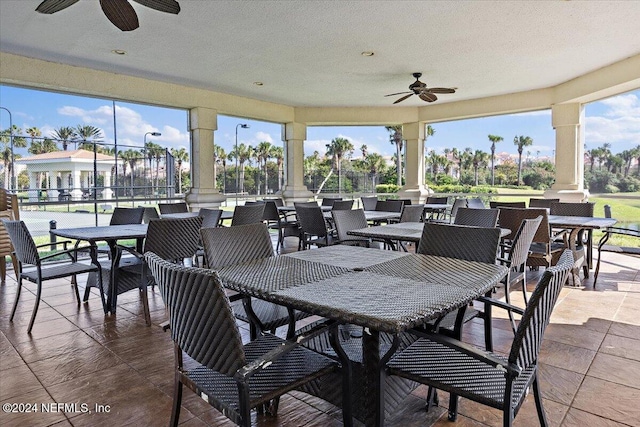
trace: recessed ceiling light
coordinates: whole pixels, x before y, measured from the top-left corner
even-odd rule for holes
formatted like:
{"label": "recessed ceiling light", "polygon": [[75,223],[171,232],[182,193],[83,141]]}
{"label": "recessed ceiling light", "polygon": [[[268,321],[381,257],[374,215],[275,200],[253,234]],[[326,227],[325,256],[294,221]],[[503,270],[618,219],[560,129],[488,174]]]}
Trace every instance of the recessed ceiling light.
{"label": "recessed ceiling light", "polygon": [[126,53],[126,51],[118,49],[115,49],[111,51],[113,53],[119,55],[125,55]]}
{"label": "recessed ceiling light", "polygon": [[263,86],[264,84],[265,83],[258,81],[253,82],[254,85],[259,86]]}
{"label": "recessed ceiling light", "polygon": [[362,54],[360,55],[368,57],[373,56],[374,56],[374,52],[372,51],[364,51],[360,53]]}

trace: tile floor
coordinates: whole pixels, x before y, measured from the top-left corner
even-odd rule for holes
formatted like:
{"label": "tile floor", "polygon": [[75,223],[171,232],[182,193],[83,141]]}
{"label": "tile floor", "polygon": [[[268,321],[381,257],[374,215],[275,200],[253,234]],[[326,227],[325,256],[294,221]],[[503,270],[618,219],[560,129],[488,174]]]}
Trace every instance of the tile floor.
{"label": "tile floor", "polygon": [[[68,279],[49,282],[45,287],[36,322],[30,337],[26,330],[34,300],[34,285],[28,285],[29,292],[24,292],[14,322],[8,321],[16,290],[13,274],[10,270],[6,283],[0,287],[0,403],[44,404],[83,403],[89,407],[63,408],[47,413],[0,413],[0,426],[162,426],[168,424],[171,410],[173,350],[169,334],[163,333],[159,325],[166,317],[159,291],[148,291],[154,326],[145,326],[137,293],[133,292],[120,296],[117,315],[104,317],[98,296],[94,294],[87,304],[77,305]],[[596,291],[591,288],[592,280],[585,280],[584,287],[563,289],[547,331],[540,356],[541,383],[548,420],[552,426],[640,426],[640,259],[622,255],[605,254]],[[463,399],[460,404],[458,421],[455,425],[446,420],[446,393],[440,393],[442,406],[426,413],[424,407],[426,388],[418,387],[385,425],[392,426],[501,426],[501,414],[497,411]],[[283,397],[277,417],[254,416],[254,424],[261,426],[342,426],[340,410],[324,401],[296,392]],[[180,422],[187,427],[232,425],[229,421],[190,392],[186,390]],[[505,317],[496,313],[494,340],[497,351],[506,351],[510,344],[510,329]],[[516,418],[515,426],[538,425],[533,399],[530,395]],[[464,340],[473,343],[483,344],[482,324],[473,322],[465,328]],[[529,276],[529,286],[534,287],[538,272]],[[249,336],[247,328],[240,323],[244,338]],[[520,290],[511,293],[516,301],[520,298]]]}

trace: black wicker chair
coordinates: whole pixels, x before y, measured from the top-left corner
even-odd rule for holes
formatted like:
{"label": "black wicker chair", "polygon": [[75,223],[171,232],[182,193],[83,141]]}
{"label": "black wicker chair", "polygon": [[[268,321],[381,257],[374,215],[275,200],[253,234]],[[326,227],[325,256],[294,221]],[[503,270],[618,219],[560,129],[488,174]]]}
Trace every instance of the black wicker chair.
{"label": "black wicker chair", "polygon": [[491,201],[490,204],[490,208],[494,209],[503,208],[519,208],[523,209],[526,208],[526,202],[509,202]]}
{"label": "black wicker chair", "polygon": [[371,239],[365,237],[353,236],[346,233],[349,231],[369,227],[363,209],[347,210],[339,210],[333,209],[331,213],[336,230],[339,244],[344,244],[348,245],[370,247],[371,245]]}
{"label": "black wicker chair", "polygon": [[[227,266],[274,256],[273,248],[266,225],[261,223],[242,226],[210,228],[201,230],[207,264],[209,268],[215,270]],[[250,339],[256,339],[259,332],[268,331],[275,332],[276,328],[288,325],[287,337],[293,337],[295,332],[295,322],[309,316],[308,314],[258,299],[250,298],[245,298],[241,300],[232,297],[234,301],[233,306],[236,317],[250,325]]]}
{"label": "black wicker chair", "polygon": [[231,226],[235,226],[259,223],[261,223],[263,219],[263,215],[265,207],[265,203],[259,202],[261,203],[250,203],[243,206],[235,206],[232,219]]}
{"label": "black wicker chair", "polygon": [[423,218],[423,213],[424,209],[422,205],[403,205],[402,212],[400,217],[399,222],[403,223],[404,222],[421,222]]}
{"label": "black wicker chair", "polygon": [[496,227],[498,221],[499,213],[499,209],[488,209],[466,208],[459,208],[453,221],[455,225],[461,225],[481,227]]}
{"label": "black wicker chair", "polygon": [[[446,217],[446,210],[440,209],[425,208],[424,214],[425,216],[425,221],[438,220],[444,220]],[[426,198],[425,204],[439,204],[446,205],[448,202],[448,197],[439,197],[431,196]]]}
{"label": "black wicker chair", "polygon": [[332,230],[328,228],[320,206],[311,207],[306,207],[296,203],[296,214],[300,229],[300,239],[301,249],[305,250],[311,245],[315,245],[319,247],[329,246],[337,243],[337,239],[334,235]]}
{"label": "black wicker chair", "polygon": [[338,201],[334,201],[332,207],[332,211],[339,210],[351,210],[353,207],[354,200],[342,200]]}
{"label": "black wicker chair", "polygon": [[[93,255],[91,264],[77,262],[78,251],[89,249],[85,247],[66,250],[66,246],[70,241],[59,242],[56,244],[62,244],[64,249],[43,257],[39,257],[38,247],[51,245],[51,242],[44,245],[36,246],[26,226],[23,221],[2,221],[11,240],[18,263],[18,271],[15,272],[18,280],[18,286],[15,300],[9,321],[13,321],[21,293],[23,278],[37,285],[35,304],[27,331],[30,334],[33,327],[41,298],[42,288],[42,282],[49,280],[65,277],[74,276],[78,274],[101,271],[100,265]],[[43,266],[43,262],[62,255],[70,256],[70,262],[62,263],[57,263],[51,266]],[[73,284],[77,302],[80,304],[80,298],[77,285]],[[104,309],[107,305],[103,297],[102,303]],[[34,266],[25,271],[25,266]],[[97,284],[102,288],[102,282]]]}
{"label": "black wicker chair", "polygon": [[276,247],[277,253],[284,245],[284,237],[287,235],[298,235],[298,224],[296,220],[287,218],[285,214],[279,212],[277,203],[273,200],[265,200],[264,205],[263,220],[266,222],[269,229],[274,229],[278,231],[278,241]]}
{"label": "black wicker chair", "polygon": [[378,200],[377,196],[374,196],[370,197],[361,197],[361,199],[363,210],[368,211],[375,211]]}
{"label": "black wicker chair", "polygon": [[[186,218],[170,218],[150,220],[142,254],[131,248],[117,245],[116,258],[112,263],[118,267],[112,271],[111,266],[102,268],[102,279],[104,293],[112,298],[111,302],[112,312],[115,313],[118,295],[134,289],[139,291],[147,325],[151,326],[147,292],[147,287],[155,285],[148,271],[143,255],[150,250],[165,259],[175,263],[181,263],[186,259],[191,259],[196,253],[199,241],[202,218],[198,216]],[[90,273],[86,286],[95,286],[97,279],[97,273]],[[123,253],[127,253],[134,256],[122,257]],[[110,287],[116,284],[115,292]]]}
{"label": "black wicker chair", "polygon": [[483,201],[479,198],[470,198],[468,199],[467,200],[467,206],[468,208],[479,209],[486,209],[486,207]]}
{"label": "black wicker chair", "polygon": [[560,199],[548,199],[530,198],[529,201],[529,207],[532,208],[546,208],[550,209],[552,204],[560,201]]}
{"label": "black wicker chair", "polygon": [[502,410],[504,426],[511,426],[527,394],[532,385],[540,426],[547,426],[538,379],[538,357],[544,333],[559,294],[573,264],[572,251],[565,251],[556,266],[546,270],[537,285],[525,310],[495,300],[485,299],[489,303],[522,315],[508,358],[489,352],[482,351],[472,346],[434,332],[417,332],[423,337],[394,356],[387,364],[389,374],[404,377],[450,393],[449,406],[449,420],[455,421],[457,414],[457,395]]}
{"label": "black wicker chair", "polygon": [[142,224],[143,218],[145,212],[145,208],[141,207],[135,208],[129,208],[115,207],[112,216],[110,220],[110,225]]}
{"label": "black wicker chair", "polygon": [[159,203],[158,206],[160,215],[178,213],[184,213],[189,212],[187,203],[183,202],[179,202],[177,203]]}
{"label": "black wicker chair", "polygon": [[334,202],[344,200],[340,197],[338,198],[323,198],[321,201],[321,206],[333,206]]}
{"label": "black wicker chair", "polygon": [[[578,203],[558,202],[551,203],[550,211],[550,215],[573,216],[590,217],[594,217],[594,211],[595,203],[591,202]],[[584,260],[582,265],[585,278],[589,278],[589,270],[592,265],[592,261],[593,255],[592,251],[593,243],[593,230],[579,230],[576,240],[576,252],[581,254]],[[564,237],[564,235],[569,234],[571,230],[562,230],[560,238]]]}
{"label": "black wicker chair", "polygon": [[220,225],[220,219],[222,214],[222,210],[218,209],[201,208],[198,213],[201,218],[202,216],[202,228],[207,228],[216,227]]}
{"label": "black wicker chair", "polygon": [[[322,328],[295,342],[285,341],[271,334],[264,334],[244,346],[228,299],[215,271],[179,266],[165,261],[154,253],[148,253],[145,257],[169,311],[171,334],[174,342],[175,368],[173,406],[170,425],[177,426],[181,409],[183,384],[236,424],[247,427],[251,426],[251,410],[272,403],[276,412],[278,397],[338,369],[338,363],[300,345],[307,339],[327,330]],[[345,425],[351,425],[350,412],[347,408],[344,412]],[[196,363],[183,364],[183,352]]]}
{"label": "black wicker chair", "polygon": [[144,212],[143,216],[142,223],[147,224],[153,219],[159,219],[160,217],[158,210],[154,207],[144,207]]}
{"label": "black wicker chair", "polygon": [[405,202],[398,200],[386,200],[382,201],[377,201],[375,211],[392,212],[396,212],[400,213]]}

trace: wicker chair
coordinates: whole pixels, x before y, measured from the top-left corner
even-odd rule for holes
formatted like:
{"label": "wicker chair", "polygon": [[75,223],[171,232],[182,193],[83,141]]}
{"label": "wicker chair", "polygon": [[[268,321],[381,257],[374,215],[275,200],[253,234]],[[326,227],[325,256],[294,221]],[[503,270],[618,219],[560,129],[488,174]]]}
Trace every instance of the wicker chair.
{"label": "wicker chair", "polygon": [[[27,331],[30,335],[37,314],[42,292],[42,285],[44,281],[91,272],[100,273],[100,264],[94,259],[91,264],[76,262],[78,250],[86,248],[66,249],[68,241],[56,243],[63,245],[64,250],[42,257],[39,256],[38,249],[23,221],[12,221],[2,220],[4,226],[9,235],[14,248],[18,263],[16,274],[18,282],[18,288],[10,319],[11,322],[14,317],[21,293],[23,278],[37,285],[35,304]],[[52,266],[43,266],[42,262],[61,255],[66,255],[70,257],[70,262],[64,263],[57,263]],[[77,286],[73,285],[78,304],[81,304]],[[25,271],[26,264],[35,267]],[[103,307],[107,307],[103,297]],[[50,246],[51,242],[45,245]],[[100,282],[98,286],[103,286]]]}
{"label": "wicker chair", "polygon": [[479,209],[486,209],[486,207],[483,201],[479,198],[470,198],[468,199],[467,200],[467,206],[468,208]]}
{"label": "wicker chair", "polygon": [[377,211],[392,212],[396,212],[400,213],[404,204],[403,201],[397,200],[386,200],[382,201],[378,200],[376,204],[375,210]]}
{"label": "wicker chair", "polygon": [[[551,204],[550,211],[550,215],[573,216],[590,217],[594,217],[594,211],[595,203],[588,203],[590,202],[579,203],[555,202]],[[582,255],[584,260],[582,265],[585,278],[589,278],[589,269],[592,265],[593,230],[579,230],[576,240],[576,251]],[[565,233],[569,233],[568,229]]]}
{"label": "wicker chair", "polygon": [[248,203],[243,206],[235,206],[232,219],[231,226],[245,225],[250,224],[261,223],[263,219],[265,204],[261,202],[259,203]]}
{"label": "wicker chair", "polygon": [[110,225],[140,224],[142,223],[144,214],[146,209],[142,207],[134,208],[129,208],[115,207],[112,216],[110,220]]}
{"label": "wicker chair", "polygon": [[[501,231],[497,228],[487,228],[440,224],[427,222],[424,226],[417,253],[427,255],[432,255],[485,263],[494,264],[497,258]],[[491,319],[482,312],[471,307],[463,307],[456,312],[452,312],[435,322],[431,322],[432,326],[439,328],[440,332],[459,339],[461,338],[463,324],[477,317],[483,318],[485,325],[485,337],[487,348],[491,349]]]}
{"label": "wicker chair", "polygon": [[319,247],[328,246],[338,243],[334,235],[332,230],[328,228],[320,206],[310,207],[303,207],[296,203],[296,213],[300,229],[300,239],[301,249],[305,250],[311,245],[315,245]]}
{"label": "wicker chair", "polygon": [[407,222],[421,222],[423,217],[423,213],[424,209],[422,205],[404,205],[402,211],[401,216],[399,220],[400,223]]}
{"label": "wicker chair", "polygon": [[[0,281],[3,285],[6,279],[6,256],[11,256],[14,272],[18,273],[18,262],[13,250],[10,238],[7,232],[0,223]],[[0,219],[11,220],[20,220],[19,208],[18,203],[17,196],[8,192],[4,189],[0,187]]]}
{"label": "wicker chair", "polygon": [[[265,224],[252,224],[243,226],[210,228],[201,230],[203,244],[208,267],[215,270],[224,267],[273,256],[273,247]],[[242,302],[236,299],[233,304],[235,317],[250,324],[250,336],[252,340],[257,338],[258,332],[269,331],[274,332],[280,326],[288,325],[287,337],[293,337],[295,330],[295,322],[309,316],[308,314],[258,299],[244,298]]]}
{"label": "wicker chair", "polygon": [[215,227],[219,226],[222,213],[222,210],[216,209],[201,208],[199,211],[199,216],[202,217],[202,228],[208,228]]}
{"label": "wicker chair", "polygon": [[266,222],[269,229],[274,229],[278,231],[278,239],[276,249],[277,253],[284,244],[284,237],[287,235],[298,235],[298,225],[297,221],[293,219],[289,220],[286,215],[279,213],[276,202],[272,200],[264,200],[264,210],[262,219]]}
{"label": "wicker chair", "polygon": [[160,217],[158,210],[154,207],[144,207],[144,213],[142,221],[144,224],[148,224],[152,219],[159,219]]}
{"label": "wicker chair", "polygon": [[353,208],[354,200],[341,200],[339,201],[334,201],[333,205],[332,206],[332,211],[339,210],[350,210]]}
{"label": "wicker chair", "polygon": [[371,197],[361,197],[362,206],[365,211],[372,211],[376,210],[376,207],[378,200],[377,196],[373,196]]}
{"label": "wicker chair", "polygon": [[[142,254],[131,248],[117,245],[116,258],[111,263],[118,266],[113,272],[111,266],[102,268],[103,292],[111,298],[112,314],[115,313],[118,295],[134,289],[138,289],[143,307],[146,324],[151,325],[147,293],[147,287],[155,284],[149,274],[147,265],[144,261],[144,253],[151,251],[168,261],[175,263],[181,263],[186,259],[192,258],[196,253],[199,241],[202,218],[198,216],[187,218],[170,218],[150,220]],[[95,286],[97,279],[97,273],[90,273],[87,283],[87,287]],[[122,258],[122,253],[128,253],[134,256]],[[115,293],[112,287],[114,282],[116,284]],[[85,302],[88,295],[85,291]]]}
{"label": "wicker chair", "polygon": [[501,208],[526,208],[526,202],[507,202],[491,201],[490,204],[490,208],[494,209]]}
{"label": "wicker chair", "polygon": [[159,203],[158,206],[160,213],[160,215],[178,213],[184,213],[189,212],[187,203],[183,202],[177,203]]}
{"label": "wicker chair", "polygon": [[[155,280],[158,284],[164,301],[169,311],[171,334],[174,342],[175,368],[173,406],[170,425],[177,427],[181,408],[183,384],[236,424],[247,427],[251,426],[251,410],[278,401],[280,396],[311,381],[337,370],[339,365],[331,359],[302,347],[303,340],[296,342],[285,341],[271,334],[265,334],[243,346],[233,313],[217,274],[213,271],[179,266],[169,263],[152,253],[147,253],[146,259]],[[183,361],[183,351],[194,361],[196,366],[184,366]],[[350,425],[350,410],[345,410],[345,425]],[[321,332],[307,334],[307,339]]]}
{"label": "wicker chair", "polygon": [[340,201],[344,200],[340,197],[338,198],[323,198],[321,202],[321,206],[330,206],[332,207],[335,201]]}
{"label": "wicker chair", "polygon": [[370,247],[371,243],[371,239],[364,237],[356,236],[352,236],[346,233],[349,231],[368,227],[367,221],[363,209],[347,210],[337,210],[333,209],[331,213],[336,230],[339,244],[344,244],[354,246],[359,246]]}
{"label": "wicker chair", "polygon": [[[425,220],[444,220],[446,216],[446,211],[439,209],[434,209],[428,208],[430,209],[425,209]],[[427,197],[426,204],[439,204],[446,205],[448,202],[448,197],[439,197],[431,196]]]}
{"label": "wicker chair", "polygon": [[489,352],[485,352],[467,344],[433,332],[425,332],[421,338],[406,349],[394,356],[387,364],[389,374],[404,377],[450,393],[449,406],[449,420],[456,421],[458,395],[503,411],[503,426],[511,426],[527,394],[528,389],[532,385],[540,426],[547,426],[538,379],[538,357],[545,329],[548,324],[553,309],[563,285],[566,281],[573,263],[572,251],[565,251],[556,267],[546,270],[538,283],[525,310],[498,301],[487,299],[489,303],[522,315],[508,358]]}
{"label": "wicker chair", "polygon": [[465,208],[460,208],[456,214],[454,221],[454,225],[461,225],[481,227],[496,227],[498,221],[499,213],[499,209],[487,209]]}

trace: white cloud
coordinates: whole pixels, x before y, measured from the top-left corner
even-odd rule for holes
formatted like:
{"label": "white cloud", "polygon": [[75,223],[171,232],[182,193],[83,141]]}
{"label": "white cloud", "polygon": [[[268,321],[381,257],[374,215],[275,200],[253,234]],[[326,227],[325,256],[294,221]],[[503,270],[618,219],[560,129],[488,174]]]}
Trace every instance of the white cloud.
{"label": "white cloud", "polygon": [[324,156],[326,152],[326,145],[330,143],[332,140],[323,139],[321,140],[306,140],[304,143],[304,150],[306,156],[312,155],[314,151],[319,151],[320,156]]}
{"label": "white cloud", "polygon": [[256,141],[261,142],[268,142],[272,144],[274,143],[274,141],[273,137],[269,134],[265,132],[259,131],[260,132],[256,132],[255,137],[254,135]]}
{"label": "white cloud", "polygon": [[627,94],[610,98],[599,102],[601,104],[607,107],[603,115],[586,117],[585,122],[585,138],[587,145],[591,147],[605,143],[611,143],[615,152],[630,148],[640,144],[640,99],[634,94]]}
{"label": "white cloud", "polygon": [[600,101],[603,104],[611,109],[604,114],[610,117],[633,116],[640,117],[640,101],[635,94],[626,94],[617,96]]}

